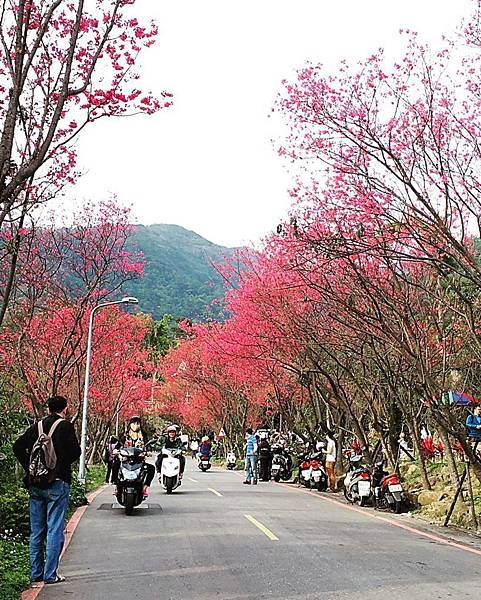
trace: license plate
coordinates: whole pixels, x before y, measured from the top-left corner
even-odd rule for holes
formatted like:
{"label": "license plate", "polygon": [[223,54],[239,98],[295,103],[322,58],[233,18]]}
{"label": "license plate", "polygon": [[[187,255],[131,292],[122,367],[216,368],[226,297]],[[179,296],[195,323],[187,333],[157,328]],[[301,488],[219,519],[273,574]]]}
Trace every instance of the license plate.
{"label": "license plate", "polygon": [[304,470],[303,472],[302,470],[301,476],[305,479],[309,479],[310,477],[310,471],[308,470]]}
{"label": "license plate", "polygon": [[370,492],[371,486],[369,481],[359,481],[358,484],[358,491],[360,496],[369,496]]}
{"label": "license plate", "polygon": [[278,465],[273,465],[272,468],[273,472],[275,470],[279,470],[280,468],[280,466]]}
{"label": "license plate", "polygon": [[388,488],[390,492],[399,492],[403,489],[401,484],[392,484],[394,485],[389,485]]}

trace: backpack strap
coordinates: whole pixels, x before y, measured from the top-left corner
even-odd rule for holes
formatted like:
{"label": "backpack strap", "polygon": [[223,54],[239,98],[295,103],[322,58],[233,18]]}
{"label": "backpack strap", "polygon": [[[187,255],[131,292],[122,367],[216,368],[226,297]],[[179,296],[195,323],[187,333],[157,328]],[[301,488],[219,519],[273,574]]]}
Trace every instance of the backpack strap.
{"label": "backpack strap", "polygon": [[66,419],[60,418],[53,423],[49,430],[48,434],[51,438],[57,427],[60,423],[61,422],[65,420]]}
{"label": "backpack strap", "polygon": [[43,428],[43,423],[41,419],[38,423],[38,438],[44,433]]}

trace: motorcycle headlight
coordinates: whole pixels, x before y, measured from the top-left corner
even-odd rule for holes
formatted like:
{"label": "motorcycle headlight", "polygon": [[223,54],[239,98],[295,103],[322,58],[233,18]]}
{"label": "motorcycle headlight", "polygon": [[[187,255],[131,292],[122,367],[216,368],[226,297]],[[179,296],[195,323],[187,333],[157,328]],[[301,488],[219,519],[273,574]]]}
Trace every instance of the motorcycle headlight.
{"label": "motorcycle headlight", "polygon": [[124,471],[123,475],[126,480],[133,480],[137,479],[138,475],[138,471]]}

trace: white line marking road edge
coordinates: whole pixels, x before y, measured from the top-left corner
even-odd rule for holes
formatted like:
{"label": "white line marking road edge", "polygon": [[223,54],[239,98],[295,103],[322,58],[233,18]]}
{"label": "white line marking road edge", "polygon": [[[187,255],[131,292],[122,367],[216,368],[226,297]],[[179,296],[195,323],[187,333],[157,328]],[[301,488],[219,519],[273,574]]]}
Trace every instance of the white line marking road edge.
{"label": "white line marking road edge", "polygon": [[219,497],[223,497],[223,495],[214,489],[210,488],[206,488],[214,494]]}

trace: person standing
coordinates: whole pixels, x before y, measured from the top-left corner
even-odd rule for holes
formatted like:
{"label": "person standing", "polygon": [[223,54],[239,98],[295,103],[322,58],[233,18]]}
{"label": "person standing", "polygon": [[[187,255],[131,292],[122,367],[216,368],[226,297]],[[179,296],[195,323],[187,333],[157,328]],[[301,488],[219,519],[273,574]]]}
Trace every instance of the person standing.
{"label": "person standing", "polygon": [[269,442],[267,433],[265,432],[260,436],[261,438],[258,448],[259,456],[259,479],[262,481],[267,482],[270,480],[270,476],[272,460],[272,454],[271,447]]}
{"label": "person standing", "polygon": [[335,475],[334,470],[336,459],[336,444],[333,438],[331,432],[326,435],[327,442],[326,449],[322,451],[326,454],[326,462],[325,460],[326,471],[329,481],[329,489],[332,493],[336,491],[336,479]]}
{"label": "person standing", "polygon": [[118,458],[117,453],[121,446],[116,436],[111,436],[109,441],[106,445],[104,456],[104,461],[107,466],[107,471],[105,481],[105,483],[116,483],[119,467],[119,462]]}
{"label": "person standing", "polygon": [[[67,411],[67,399],[61,396],[54,396],[48,399],[49,415],[26,430],[16,441],[13,446],[13,452],[26,472],[25,481],[29,495],[30,523],[31,531],[29,548],[30,564],[30,576],[32,581],[43,581],[47,584],[55,584],[65,580],[57,571],[61,552],[64,544],[64,523],[69,500],[71,477],[71,465],[79,459],[81,450],[73,425],[66,419]],[[56,457],[56,464],[45,479],[37,478],[33,479],[31,458],[32,451],[43,434],[50,437]]]}
{"label": "person standing", "polygon": [[466,421],[466,425],[468,432],[468,436],[476,441],[481,441],[481,406],[479,405],[474,408],[473,414],[468,414]]}
{"label": "person standing", "polygon": [[243,483],[249,485],[251,484],[251,476],[252,478],[252,484],[257,486],[257,452],[258,448],[257,437],[255,436],[252,428],[248,428],[246,431],[246,444],[245,467],[246,478]]}

